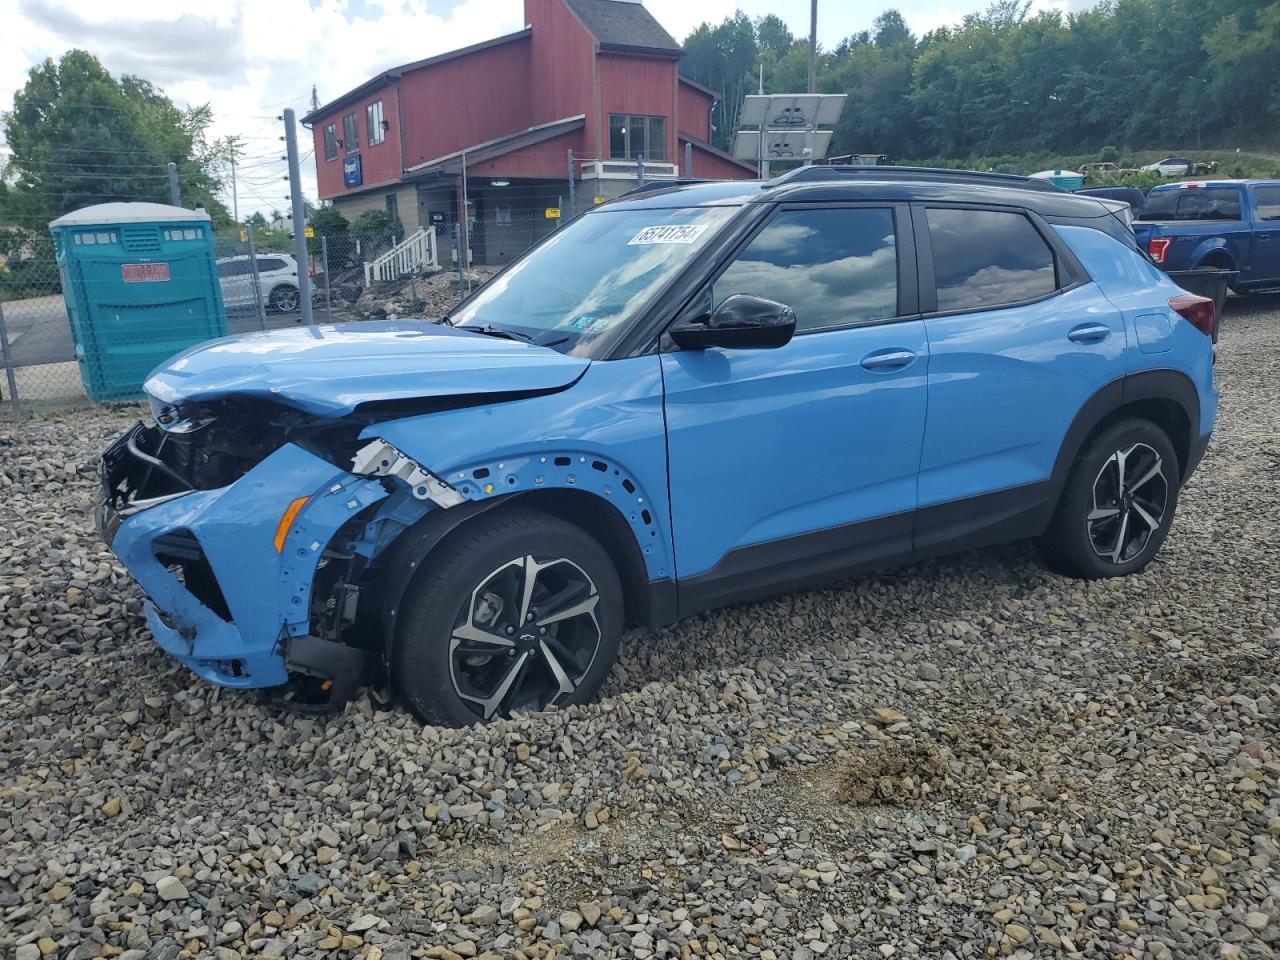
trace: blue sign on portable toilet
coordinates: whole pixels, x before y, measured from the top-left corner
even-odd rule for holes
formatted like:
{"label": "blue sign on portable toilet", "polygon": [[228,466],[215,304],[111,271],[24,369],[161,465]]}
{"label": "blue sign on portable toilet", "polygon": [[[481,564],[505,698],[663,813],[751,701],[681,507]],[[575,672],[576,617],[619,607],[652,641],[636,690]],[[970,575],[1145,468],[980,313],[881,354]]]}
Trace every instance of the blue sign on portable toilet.
{"label": "blue sign on portable toilet", "polygon": [[209,214],[204,212],[148,202],[116,202],[87,207],[60,217],[50,224],[75,349],[86,391],[93,402],[138,398],[147,374],[166,359],[192,345],[227,334]]}

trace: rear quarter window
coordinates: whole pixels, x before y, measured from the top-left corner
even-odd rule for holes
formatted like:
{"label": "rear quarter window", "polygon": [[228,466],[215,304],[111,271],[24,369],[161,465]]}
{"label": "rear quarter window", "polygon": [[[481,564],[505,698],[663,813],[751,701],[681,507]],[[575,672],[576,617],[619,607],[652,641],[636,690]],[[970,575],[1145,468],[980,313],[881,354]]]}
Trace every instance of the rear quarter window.
{"label": "rear quarter window", "polygon": [[939,311],[980,310],[1038,299],[1053,293],[1057,288],[1057,272],[1053,252],[1039,232],[1026,216],[1016,212],[931,208],[927,212]]}

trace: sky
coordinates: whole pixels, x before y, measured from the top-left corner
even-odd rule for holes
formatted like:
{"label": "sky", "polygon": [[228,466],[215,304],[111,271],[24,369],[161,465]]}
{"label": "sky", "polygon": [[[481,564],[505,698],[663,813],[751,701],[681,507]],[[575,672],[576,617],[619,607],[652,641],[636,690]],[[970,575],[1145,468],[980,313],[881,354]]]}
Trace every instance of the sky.
{"label": "sky", "polygon": [[[220,0],[107,0],[0,0],[0,110],[8,110],[33,65],[78,46],[96,55],[113,74],[133,73],[158,85],[179,105],[210,103],[214,112],[213,136],[239,135],[245,148],[237,176],[240,217],[288,207],[279,112],[288,105],[305,114],[313,85],[324,103],[385,69],[520,29],[523,25],[523,0]],[[868,28],[881,10],[896,5],[917,35],[955,21],[986,4],[986,0],[819,0],[819,45],[830,48],[849,35]],[[782,17],[797,36],[808,36],[810,0],[645,0],[645,5],[678,41],[703,21],[715,23],[741,9],[754,18],[772,12]],[[315,199],[315,171],[308,132],[300,129],[304,194]],[[1032,9],[1080,9],[1092,0],[1033,0]]]}

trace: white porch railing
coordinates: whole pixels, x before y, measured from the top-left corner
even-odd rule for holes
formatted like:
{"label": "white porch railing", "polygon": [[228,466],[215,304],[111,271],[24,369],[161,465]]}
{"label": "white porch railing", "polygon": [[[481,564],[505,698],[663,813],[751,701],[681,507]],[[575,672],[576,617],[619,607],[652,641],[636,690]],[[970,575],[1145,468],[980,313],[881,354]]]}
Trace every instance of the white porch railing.
{"label": "white porch railing", "polygon": [[[635,160],[592,160],[583,162],[581,175],[583,179],[605,179],[636,180],[637,164]],[[644,174],[646,180],[659,180],[676,179],[680,176],[677,164],[669,163],[644,161]]]}
{"label": "white porch railing", "polygon": [[438,268],[437,244],[434,227],[420,228],[402,241],[372,261],[364,263],[365,286],[380,281],[392,281],[410,274]]}

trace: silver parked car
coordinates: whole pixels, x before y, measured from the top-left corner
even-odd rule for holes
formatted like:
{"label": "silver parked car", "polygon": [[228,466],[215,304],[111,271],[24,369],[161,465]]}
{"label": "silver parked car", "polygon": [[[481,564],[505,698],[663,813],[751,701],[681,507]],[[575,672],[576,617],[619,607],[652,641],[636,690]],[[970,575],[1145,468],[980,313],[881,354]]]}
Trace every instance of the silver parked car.
{"label": "silver parked car", "polygon": [[[281,313],[291,313],[298,309],[300,300],[297,262],[293,256],[277,253],[261,253],[256,255],[257,267],[257,284],[262,302],[268,310]],[[224,306],[228,308],[254,307],[257,302],[254,286],[254,264],[248,254],[219,259],[217,263]]]}

